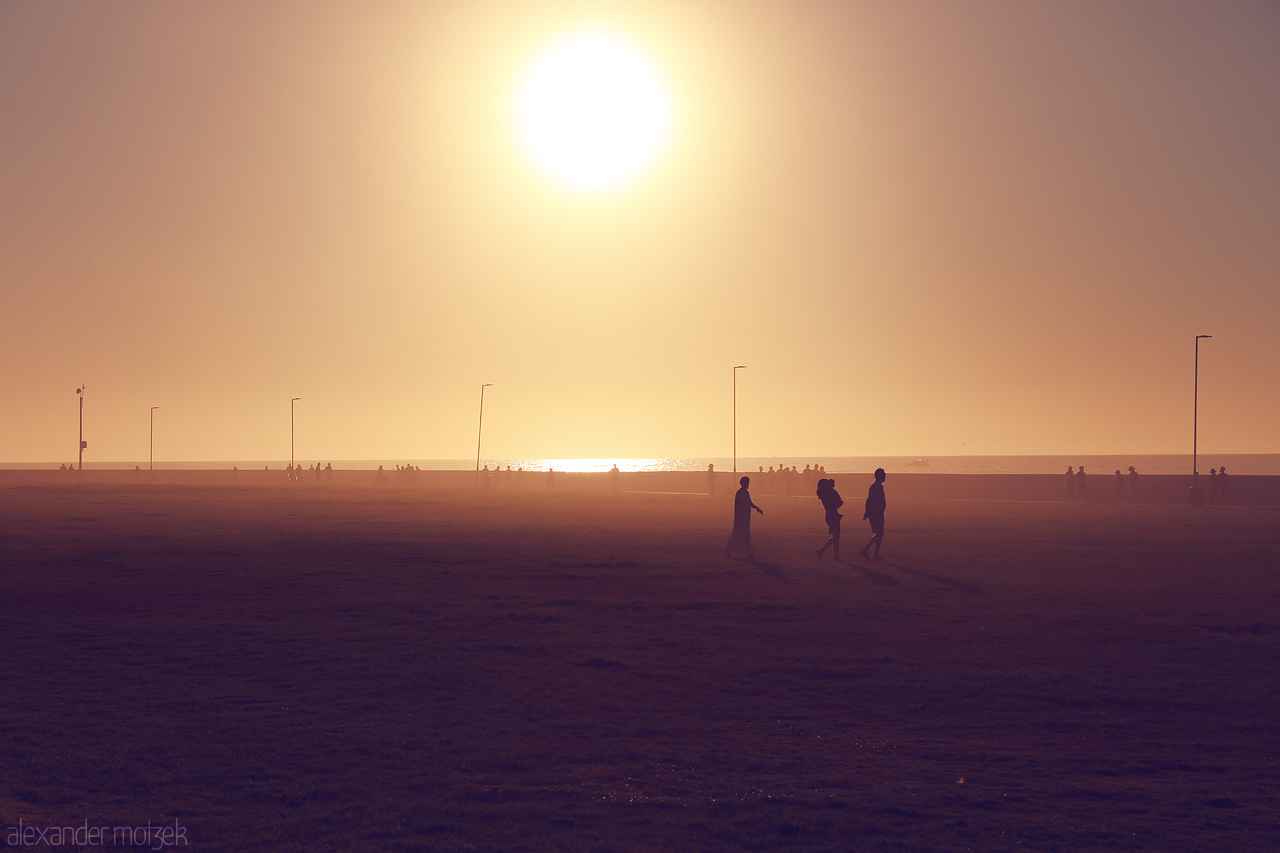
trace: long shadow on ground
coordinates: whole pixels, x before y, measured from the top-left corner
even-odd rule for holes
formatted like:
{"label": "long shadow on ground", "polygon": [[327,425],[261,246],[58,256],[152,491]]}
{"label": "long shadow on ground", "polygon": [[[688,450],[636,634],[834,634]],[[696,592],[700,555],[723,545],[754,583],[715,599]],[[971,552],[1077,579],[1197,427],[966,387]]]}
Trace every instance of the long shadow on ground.
{"label": "long shadow on ground", "polygon": [[894,586],[901,585],[899,581],[891,576],[882,572],[877,571],[867,566],[852,562],[846,562],[845,565],[854,570],[860,573],[868,579],[885,586]]}
{"label": "long shadow on ground", "polygon": [[890,566],[914,577],[927,579],[951,586],[973,595],[981,595],[985,594],[981,588],[944,576],[930,573],[908,567],[901,564],[886,562],[885,565]]}

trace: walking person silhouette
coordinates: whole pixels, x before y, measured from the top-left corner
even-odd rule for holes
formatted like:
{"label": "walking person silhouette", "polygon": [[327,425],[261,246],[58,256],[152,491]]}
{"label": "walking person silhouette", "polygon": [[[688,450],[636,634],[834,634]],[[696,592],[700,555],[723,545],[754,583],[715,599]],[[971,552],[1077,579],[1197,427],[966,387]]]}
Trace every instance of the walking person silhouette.
{"label": "walking person silhouette", "polygon": [[[863,518],[869,521],[873,533],[873,537],[862,550],[861,554],[865,559],[883,562],[879,554],[884,535],[884,514],[886,507],[886,500],[883,484],[886,478],[884,468],[878,468],[874,473],[875,480],[869,488]],[[874,557],[870,556],[867,551],[874,545],[875,551]]]}
{"label": "walking person silhouette", "polygon": [[764,511],[753,503],[748,490],[750,477],[744,476],[740,479],[741,488],[735,493],[733,529],[725,547],[725,557],[732,557],[733,552],[740,550],[745,551],[748,559],[755,561],[750,542],[750,531],[751,509],[762,515]]}
{"label": "walking person silhouette", "polygon": [[835,479],[819,479],[816,494],[821,501],[825,511],[825,519],[829,529],[829,538],[825,544],[815,552],[821,562],[828,547],[833,548],[835,562],[842,562],[840,555],[840,525],[842,514],[838,511],[843,502],[835,487]]}

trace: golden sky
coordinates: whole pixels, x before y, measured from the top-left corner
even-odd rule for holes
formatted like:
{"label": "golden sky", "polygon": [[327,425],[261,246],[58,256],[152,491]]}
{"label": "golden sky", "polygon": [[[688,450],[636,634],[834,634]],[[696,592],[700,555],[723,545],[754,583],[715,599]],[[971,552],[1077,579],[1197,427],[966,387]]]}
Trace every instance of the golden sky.
{"label": "golden sky", "polygon": [[[1280,452],[1280,155],[1280,5],[1263,2],[581,2],[111,2],[0,0],[0,462],[67,461],[76,456],[76,386],[86,383],[86,461],[146,460],[150,406],[155,406],[158,460],[288,459],[290,397],[297,403],[297,457],[305,459],[427,459],[474,455],[479,387],[485,381],[485,457],[730,455],[733,365],[738,364],[739,456],[1190,452],[1193,339],[1199,333],[1201,452]],[[616,33],[645,53],[669,88],[673,117],[668,147],[638,179],[610,193],[582,194],[541,173],[520,146],[512,106],[523,73],[549,44],[586,27]]]}

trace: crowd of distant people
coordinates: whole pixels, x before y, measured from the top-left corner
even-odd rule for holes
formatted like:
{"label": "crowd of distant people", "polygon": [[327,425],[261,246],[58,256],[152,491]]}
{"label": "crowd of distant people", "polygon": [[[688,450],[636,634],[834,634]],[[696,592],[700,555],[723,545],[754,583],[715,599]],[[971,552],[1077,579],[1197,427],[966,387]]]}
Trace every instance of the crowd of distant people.
{"label": "crowd of distant people", "polygon": [[[291,483],[313,482],[317,485],[331,483],[333,474],[332,463],[329,463],[323,467],[318,462],[306,469],[305,476],[301,463],[295,465],[291,463],[284,469],[285,481]],[[263,472],[268,482],[273,478],[269,466],[264,466]]]}
{"label": "crowd of distant people", "polygon": [[[803,470],[798,470],[796,466],[769,466],[768,471],[761,465],[755,475],[758,493],[773,496],[798,496],[814,493],[820,481],[826,478],[825,467],[817,464],[811,466],[806,464]],[[707,468],[707,483],[708,495],[717,493],[719,485],[724,482],[719,476],[724,472],[716,472],[712,463]]]}
{"label": "crowd of distant people", "polygon": [[[806,464],[802,470],[794,465],[760,466],[754,475],[757,493],[770,496],[799,496],[810,494],[822,495],[823,484],[827,482],[825,467],[819,464]],[[268,482],[278,481],[281,472],[286,483],[311,482],[318,485],[332,483],[333,463],[316,463],[305,468],[299,463],[289,465],[282,471],[273,472],[265,465],[262,472]],[[482,487],[521,488],[525,468],[485,464],[480,470],[478,484]],[[1210,469],[1206,482],[1202,487],[1204,504],[1225,505],[1231,501],[1231,482],[1225,466]],[[1113,477],[1113,502],[1136,502],[1140,500],[1140,475],[1134,466],[1128,466],[1127,474],[1116,468]],[[1084,466],[1068,466],[1065,475],[1065,502],[1086,502],[1090,500],[1088,475]],[[388,485],[393,475],[397,486],[413,485],[422,469],[412,464],[397,465],[392,472],[379,465],[375,477],[375,485]],[[710,464],[706,470],[708,495],[727,493],[730,480]],[[619,491],[621,473],[615,464],[608,472],[612,491]],[[556,471],[550,468],[535,474],[545,474],[543,481],[548,491],[553,489]],[[74,475],[77,469],[75,462],[58,466],[58,471]],[[231,480],[236,482],[239,469],[233,469]],[[135,467],[135,479],[146,473]]]}
{"label": "crowd of distant people", "polygon": [[[522,484],[524,472],[523,467],[512,468],[509,464],[504,468],[500,465],[495,465],[492,469],[485,463],[480,472],[480,486],[487,487],[519,488]],[[548,490],[552,489],[554,477],[554,468],[547,468],[546,486]]]}
{"label": "crowd of distant people", "polygon": [[[1139,497],[1140,475],[1134,466],[1128,466],[1128,474],[1122,473],[1121,469],[1116,469],[1113,476],[1114,486],[1114,498],[1115,502],[1137,501]],[[1211,468],[1205,493],[1205,504],[1224,505],[1230,501],[1230,483],[1225,466],[1217,468]],[[1082,464],[1076,471],[1069,465],[1065,475],[1065,500],[1069,502],[1088,500],[1087,474]]]}

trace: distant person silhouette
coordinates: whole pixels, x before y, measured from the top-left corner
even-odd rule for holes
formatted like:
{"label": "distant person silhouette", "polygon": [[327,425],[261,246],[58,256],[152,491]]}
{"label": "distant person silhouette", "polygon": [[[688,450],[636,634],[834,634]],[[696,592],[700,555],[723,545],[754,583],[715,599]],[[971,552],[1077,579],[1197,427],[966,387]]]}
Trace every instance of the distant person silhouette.
{"label": "distant person silhouette", "polygon": [[707,495],[715,495],[715,473],[713,464],[709,464],[707,470]]}
{"label": "distant person silhouette", "polygon": [[1116,502],[1123,502],[1125,495],[1125,483],[1124,476],[1120,469],[1116,469],[1114,474],[1115,478],[1115,498]]}
{"label": "distant person silhouette", "polygon": [[1066,501],[1070,502],[1075,500],[1076,494],[1076,488],[1075,477],[1072,466],[1068,466],[1066,473]]}
{"label": "distant person silhouette", "polygon": [[613,492],[618,492],[619,490],[620,471],[615,463],[609,471],[611,487]]}
{"label": "distant person silhouette", "polygon": [[764,511],[752,502],[749,492],[749,477],[743,476],[740,480],[740,488],[735,495],[733,528],[724,550],[725,557],[732,557],[733,553],[740,550],[745,552],[749,560],[755,560],[750,541],[750,533],[751,511],[753,510],[762,515]]}
{"label": "distant person silhouette", "polygon": [[67,469],[67,465],[63,462],[58,470],[61,471],[65,472]]}
{"label": "distant person silhouette", "polygon": [[[869,522],[874,535],[860,553],[865,559],[883,562],[879,554],[884,535],[884,513],[887,506],[883,484],[886,478],[886,474],[883,468],[878,468],[874,473],[875,480],[869,488],[863,518]],[[868,555],[868,551],[874,546],[875,550],[874,557]]]}
{"label": "distant person silhouette", "polygon": [[379,465],[375,477],[375,485],[382,485],[385,481],[385,473],[383,465]]}
{"label": "distant person silhouette", "polygon": [[1078,501],[1087,501],[1087,484],[1084,466],[1079,466],[1075,478],[1075,487]]}
{"label": "distant person silhouette", "polygon": [[1138,492],[1139,475],[1134,466],[1128,466],[1129,491],[1130,499],[1136,501]]}
{"label": "distant person silhouette", "polygon": [[324,470],[324,474],[325,482],[329,484],[332,480],[333,471],[331,463],[327,463]]}
{"label": "distant person silhouette", "polygon": [[829,546],[833,549],[834,558],[835,562],[842,562],[840,555],[840,527],[842,515],[838,510],[843,505],[843,501],[835,488],[835,479],[819,479],[816,493],[825,510],[825,520],[829,529],[829,538],[825,544],[815,552],[820,561]]}
{"label": "distant person silhouette", "polygon": [[1218,480],[1220,501],[1224,505],[1228,503],[1230,499],[1230,482],[1224,465],[1219,470]]}
{"label": "distant person silhouette", "polygon": [[1220,484],[1216,469],[1211,467],[1208,486],[1208,503],[1212,505],[1220,503]]}

